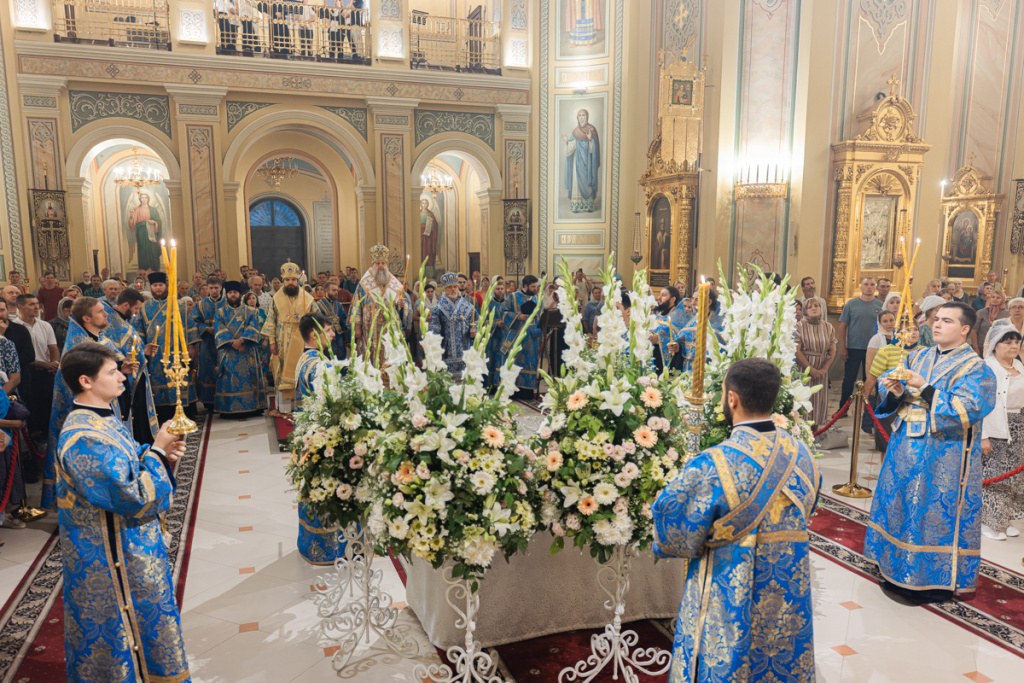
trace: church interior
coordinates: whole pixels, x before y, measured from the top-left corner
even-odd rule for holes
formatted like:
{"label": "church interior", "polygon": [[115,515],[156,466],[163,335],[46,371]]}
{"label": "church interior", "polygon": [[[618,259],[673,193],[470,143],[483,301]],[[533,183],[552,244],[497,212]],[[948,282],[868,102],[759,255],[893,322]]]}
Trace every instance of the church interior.
{"label": "church interior", "polygon": [[[250,267],[273,278],[290,261],[311,281],[317,273],[367,272],[374,244],[389,247],[389,271],[408,284],[454,272],[518,281],[528,274],[553,277],[560,261],[596,280],[610,258],[626,284],[641,270],[654,292],[680,281],[690,293],[706,277],[728,284],[739,268],[814,280],[833,322],[867,277],[902,285],[912,258],[911,296],[922,300],[932,278],[957,280],[972,297],[988,280],[1012,298],[1024,285],[1024,0],[8,0],[0,8],[0,277],[34,291],[51,271],[62,288],[103,270],[127,283],[163,268],[159,240],[175,243],[179,281]],[[339,643],[323,634],[316,596],[327,567],[308,564],[296,551],[296,503],[273,419],[254,417],[240,422],[208,418],[189,447],[195,459],[177,496],[185,501],[172,551],[190,680],[208,682],[417,681],[415,667],[442,662],[435,619],[417,612],[409,567],[384,555],[374,563],[416,655],[398,655],[373,638],[339,671]],[[883,595],[855,530],[865,526],[872,499],[834,496],[833,487],[849,480],[855,439],[818,459],[823,478],[810,553],[816,681],[829,683],[873,681],[1019,682],[1024,676],[1024,538],[982,539],[979,595],[926,607],[900,604]],[[0,529],[0,681],[55,681],[63,675],[59,544],[56,512],[21,529]],[[586,651],[590,627],[569,619],[536,641],[483,643],[504,681],[555,681],[565,654]],[[643,615],[643,644],[670,648],[678,594]],[[853,478],[874,487],[884,455],[862,433]],[[832,366],[828,415],[840,408],[841,361]],[[540,425],[539,410],[523,406],[523,425]],[[596,584],[572,599],[604,602]],[[588,570],[560,579],[573,584],[594,581]],[[849,435],[859,430],[850,414],[837,422]],[[658,591],[635,581],[633,592]]]}

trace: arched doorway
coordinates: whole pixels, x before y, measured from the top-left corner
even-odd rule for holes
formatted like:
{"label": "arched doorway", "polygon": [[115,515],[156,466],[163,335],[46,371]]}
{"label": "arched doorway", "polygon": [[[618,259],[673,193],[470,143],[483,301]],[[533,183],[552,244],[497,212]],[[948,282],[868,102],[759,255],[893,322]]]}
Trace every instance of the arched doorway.
{"label": "arched doorway", "polygon": [[249,208],[250,237],[252,248],[252,265],[261,272],[275,276],[280,272],[281,265],[288,259],[307,271],[306,231],[307,227],[303,213],[291,202],[279,197],[266,197],[253,202]]}

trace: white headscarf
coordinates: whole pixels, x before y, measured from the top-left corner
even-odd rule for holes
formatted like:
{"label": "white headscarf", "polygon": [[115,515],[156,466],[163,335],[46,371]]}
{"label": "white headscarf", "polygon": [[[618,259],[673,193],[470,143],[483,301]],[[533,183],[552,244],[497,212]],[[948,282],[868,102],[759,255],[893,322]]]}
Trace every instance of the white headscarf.
{"label": "white headscarf", "polygon": [[947,303],[942,297],[935,295],[929,295],[921,302],[920,307],[922,313],[926,314],[931,310]]}
{"label": "white headscarf", "polygon": [[1006,335],[1011,332],[1019,334],[1016,328],[1009,319],[1000,319],[993,323],[988,332],[986,342],[987,342],[986,357],[994,356],[994,349],[1003,338]]}

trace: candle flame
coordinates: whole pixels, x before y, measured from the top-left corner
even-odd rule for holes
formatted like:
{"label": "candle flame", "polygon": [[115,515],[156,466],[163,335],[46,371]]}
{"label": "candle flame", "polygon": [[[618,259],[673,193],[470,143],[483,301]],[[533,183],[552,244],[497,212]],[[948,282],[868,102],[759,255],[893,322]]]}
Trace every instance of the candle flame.
{"label": "candle flame", "polygon": [[700,277],[701,284],[704,284],[706,281],[705,276],[702,274]]}
{"label": "candle flame", "polygon": [[166,241],[165,239],[161,239],[160,242],[161,245],[164,246],[166,245]]}
{"label": "candle flame", "polygon": [[172,238],[170,242],[172,248],[176,248],[176,243],[174,239]]}

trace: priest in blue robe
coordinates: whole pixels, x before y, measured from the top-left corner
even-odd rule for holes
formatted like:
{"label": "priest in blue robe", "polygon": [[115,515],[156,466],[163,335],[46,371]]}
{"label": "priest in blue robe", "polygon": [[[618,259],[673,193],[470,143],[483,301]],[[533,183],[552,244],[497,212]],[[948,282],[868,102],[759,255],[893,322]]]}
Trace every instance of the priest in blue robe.
{"label": "priest in blue robe", "polygon": [[651,507],[655,534],[654,553],[660,557],[687,558],[685,585],[675,633],[669,683],[734,681],[802,683],[815,681],[812,604],[807,523],[816,502],[821,479],[814,456],[805,445],[774,424],[770,415],[782,381],[778,368],[765,358],[748,358],[733,363],[724,379],[723,412],[733,431],[728,440],[697,455],[661,493]]}
{"label": "priest in blue robe", "polygon": [[488,374],[485,380],[485,386],[497,386],[500,381],[501,346],[504,338],[504,323],[501,310],[505,300],[504,280],[500,276],[495,279],[495,284],[488,309],[493,313],[492,323],[494,330],[488,342],[486,350],[488,365]]}
{"label": "priest in blue robe", "polygon": [[131,426],[133,438],[141,443],[151,444],[159,428],[148,373],[148,364],[143,363],[145,345],[139,335],[131,325],[131,320],[139,311],[145,302],[144,297],[135,289],[122,290],[112,305],[107,298],[100,300],[107,312],[107,326],[101,336],[113,343],[119,353],[126,358],[130,358],[134,349],[135,357],[139,364],[139,371],[127,375],[126,390],[118,399],[122,415]]}
{"label": "priest in blue robe", "polygon": [[444,293],[436,307],[432,310],[429,325],[430,331],[441,337],[444,361],[455,382],[460,382],[465,368],[463,354],[471,345],[476,333],[476,311],[471,299],[461,296],[458,287],[458,277],[456,273],[449,272],[441,277],[441,283]]}
{"label": "priest in blue robe", "polygon": [[[313,385],[334,336],[333,327],[326,317],[318,313],[308,313],[300,319],[299,327],[305,347],[296,368],[295,410],[300,411],[304,400],[313,394]],[[297,547],[302,557],[308,562],[315,565],[332,565],[334,560],[343,556],[346,546],[340,527],[336,525],[326,526],[310,512],[306,503],[300,501],[298,509],[299,525]]]}
{"label": "priest in blue robe", "polygon": [[215,320],[215,342],[217,347],[215,409],[218,414],[235,418],[251,417],[266,409],[266,391],[259,358],[259,346],[262,340],[256,309],[243,305],[241,299],[242,282],[230,281],[225,284],[225,300],[217,309]]}
{"label": "priest in blue robe", "polygon": [[58,519],[62,552],[66,679],[78,683],[106,683],[112,681],[190,681],[189,672],[167,550],[162,535],[159,516],[170,508],[174,492],[173,465],[185,451],[185,442],[162,429],[151,446],[138,444],[112,408],[124,387],[115,352],[104,345],[86,341],[66,349],[61,361],[61,380],[74,393],[74,409],[69,413],[59,440],[57,493],[59,500]]}
{"label": "priest in blue robe", "polygon": [[219,278],[211,276],[207,281],[209,296],[196,303],[191,313],[191,317],[197,329],[199,344],[195,367],[195,381],[198,400],[203,403],[208,412],[213,411],[217,388],[217,366],[218,346],[215,339],[217,330],[216,319],[218,311],[223,304],[222,288],[223,284]]}
{"label": "priest in blue robe", "polygon": [[[66,419],[72,408],[74,395],[58,371],[55,377],[50,412],[49,428],[41,494],[41,507],[50,510],[56,510],[57,459],[58,440]],[[107,312],[99,299],[82,296],[75,300],[69,320],[68,332],[61,358],[76,346],[87,341],[99,342],[114,352],[119,363],[125,363],[121,369],[124,374],[138,370],[130,367],[111,341],[101,336],[108,324]],[[122,419],[121,407],[115,403],[111,407],[119,420]]]}
{"label": "priest in blue robe", "polygon": [[[168,322],[167,314],[169,297],[166,273],[156,272],[148,275],[152,298],[146,301],[138,313],[132,320],[132,325],[146,345],[145,351],[154,402],[160,424],[174,417],[177,398],[175,388],[171,385],[163,364],[164,350],[163,346]],[[194,359],[199,342],[197,329],[187,314],[185,304],[178,302],[181,320],[185,328],[189,355]],[[194,419],[196,412],[196,393],[194,382],[188,382],[187,388],[182,390],[182,401],[186,416]]]}
{"label": "priest in blue robe", "polygon": [[879,379],[880,403],[875,411],[878,418],[897,416],[874,494],[865,542],[865,557],[878,565],[885,582],[882,588],[920,603],[947,600],[955,594],[975,591],[980,557],[982,492],[981,421],[994,407],[997,382],[993,372],[972,349],[968,339],[978,317],[972,307],[953,301],[939,308],[931,328],[936,346],[919,349],[907,357],[908,380],[893,379],[889,371]]}
{"label": "priest in blue robe", "polygon": [[329,282],[324,286],[325,292],[323,297],[314,304],[314,310],[324,316],[330,324],[334,332],[334,337],[331,343],[331,350],[335,359],[343,361],[346,357],[346,349],[345,344],[349,335],[347,322],[348,314],[343,305],[338,299],[340,288],[338,284],[333,282]]}
{"label": "priest in blue robe", "polygon": [[[682,306],[678,305],[680,298],[679,290],[672,286],[666,286],[661,289],[658,295],[657,304],[652,311],[653,317],[651,328],[651,342],[655,344],[658,352],[655,356],[655,368],[658,373],[672,365],[675,354],[679,347],[672,344],[685,328],[685,312]],[[678,369],[682,365],[681,361],[674,367]]]}
{"label": "priest in blue robe", "polygon": [[[501,310],[501,318],[503,322],[502,342],[499,348],[501,356],[501,366],[505,363],[523,326],[538,303],[537,295],[539,287],[539,280],[533,274],[523,277],[521,289],[506,297]],[[539,314],[522,342],[521,351],[513,363],[521,367],[516,383],[518,389],[515,398],[532,399],[539,386],[539,350],[541,331],[539,324]]]}

